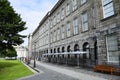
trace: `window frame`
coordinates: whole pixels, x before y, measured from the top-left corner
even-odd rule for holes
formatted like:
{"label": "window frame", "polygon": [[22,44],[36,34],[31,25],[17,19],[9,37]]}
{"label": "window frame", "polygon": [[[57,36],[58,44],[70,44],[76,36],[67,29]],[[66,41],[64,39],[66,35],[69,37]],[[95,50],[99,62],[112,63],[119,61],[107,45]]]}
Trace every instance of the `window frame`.
{"label": "window frame", "polygon": [[64,14],[65,14],[64,8],[62,8],[61,11],[61,20],[63,20],[65,16]]}
{"label": "window frame", "polygon": [[70,13],[70,3],[67,3],[66,8],[66,15],[67,17]]}
{"label": "window frame", "polygon": [[[82,30],[83,32],[88,31],[88,15],[87,11],[86,11],[82,13]],[[86,20],[84,20],[85,16],[86,14]]]}
{"label": "window frame", "polygon": [[56,30],[54,30],[54,41],[56,41],[56,37],[57,33],[56,35]]}
{"label": "window frame", "polygon": [[67,37],[70,37],[71,35],[71,28],[70,21],[68,21],[66,27],[67,25]]}
{"label": "window frame", "polygon": [[53,32],[51,32],[50,35],[50,41],[52,44],[53,40]]}
{"label": "window frame", "polygon": [[[112,34],[109,35],[106,36],[106,41],[107,53],[107,61],[111,63],[119,63],[119,58],[118,56],[118,61],[112,60],[110,60],[110,56],[109,56],[112,51],[112,53],[113,55],[116,51],[116,55],[118,53],[119,56],[118,50],[118,46],[117,45],[118,45],[117,36],[118,35]],[[116,43],[117,43],[116,46],[117,50],[111,50],[107,49],[110,47],[108,47],[109,45],[108,41],[108,37],[115,37],[116,39]],[[114,47],[115,45],[116,44],[113,45]],[[114,38],[113,40],[115,41]],[[112,43],[112,42],[111,41],[111,43]]]}
{"label": "window frame", "polygon": [[73,23],[74,31],[74,35],[78,34],[79,33],[79,29],[78,18],[76,18],[78,17],[74,18]]}
{"label": "window frame", "polygon": [[[111,0],[109,2],[106,2],[106,4],[104,3],[106,1],[102,0],[103,18],[106,18],[111,16],[115,14],[115,11],[114,11],[114,4],[113,4],[114,3],[113,0]],[[111,13],[110,15],[109,13]],[[107,1],[107,0],[106,0]],[[111,6],[110,6],[111,5]],[[108,6],[109,6],[109,7]],[[111,9],[111,10],[110,9]],[[108,10],[108,11],[107,11]],[[110,11],[109,10],[110,10]],[[108,11],[109,11],[109,12]]]}
{"label": "window frame", "polygon": [[60,21],[60,12],[58,12],[57,15],[57,23],[61,22]]}
{"label": "window frame", "polygon": [[77,0],[73,0],[73,10],[74,12],[77,8]]}
{"label": "window frame", "polygon": [[85,4],[87,1],[88,0],[81,0],[81,5]]}
{"label": "window frame", "polygon": [[57,31],[57,40],[60,40],[60,28],[58,28]]}
{"label": "window frame", "polygon": [[61,28],[62,30],[61,29],[62,35],[62,39],[66,38],[65,37],[65,26],[63,24]]}

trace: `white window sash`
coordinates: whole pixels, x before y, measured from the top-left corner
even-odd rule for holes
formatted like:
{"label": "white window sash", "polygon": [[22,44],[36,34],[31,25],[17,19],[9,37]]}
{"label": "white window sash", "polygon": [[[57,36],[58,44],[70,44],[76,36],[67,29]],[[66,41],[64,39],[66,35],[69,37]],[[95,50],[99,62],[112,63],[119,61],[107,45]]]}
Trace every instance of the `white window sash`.
{"label": "white window sash", "polygon": [[78,19],[76,19],[78,18],[74,19],[74,25],[73,23],[74,27],[74,34],[78,34]]}
{"label": "white window sash", "polygon": [[103,14],[104,18],[114,15],[114,11],[113,0],[102,0],[103,12]]}
{"label": "white window sash", "polygon": [[70,23],[68,23],[67,26],[67,37],[70,37],[70,33],[71,35],[70,30]]}
{"label": "white window sash", "polygon": [[87,0],[81,0],[81,4],[83,4],[87,2]]}
{"label": "white window sash", "polygon": [[[118,52],[118,48],[117,43],[118,45],[117,40],[117,36],[113,35],[109,35],[111,36],[107,36],[106,38],[107,52],[107,58],[108,62],[117,63],[119,62],[119,56],[118,58],[119,54]],[[114,51],[111,47],[110,49],[110,46],[115,47],[117,47],[113,49],[115,49]],[[112,44],[113,41],[114,44]],[[112,36],[113,36],[113,37],[112,38]],[[112,39],[113,38],[115,39]],[[111,41],[112,41],[112,42],[111,43]],[[110,50],[111,49],[113,50]]]}
{"label": "white window sash", "polygon": [[77,9],[77,0],[73,0],[73,11]]}
{"label": "white window sash", "polygon": [[87,31],[88,29],[88,20],[87,13],[86,12],[82,14],[82,31]]}
{"label": "white window sash", "polygon": [[65,34],[65,30],[63,25],[62,27],[62,39],[64,39]]}
{"label": "white window sash", "polygon": [[69,15],[70,13],[70,4],[67,4],[66,11],[66,15]]}
{"label": "white window sash", "polygon": [[61,12],[61,19],[64,19],[64,7]]}

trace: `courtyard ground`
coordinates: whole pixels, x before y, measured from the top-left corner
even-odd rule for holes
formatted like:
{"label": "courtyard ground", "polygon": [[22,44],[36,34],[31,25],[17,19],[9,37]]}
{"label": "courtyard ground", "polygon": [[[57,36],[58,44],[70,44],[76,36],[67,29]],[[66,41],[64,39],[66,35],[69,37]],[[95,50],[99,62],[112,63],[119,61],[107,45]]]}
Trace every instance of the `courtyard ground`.
{"label": "courtyard ground", "polygon": [[[50,63],[46,63],[38,61],[36,61],[36,67],[35,69],[39,70],[40,73],[38,73],[34,75],[28,77],[17,79],[20,80],[120,80],[120,76],[113,75],[97,72],[95,72],[91,69],[84,68],[78,67],[71,67],[66,65],[54,64]],[[33,66],[33,60],[30,65],[31,66]]]}

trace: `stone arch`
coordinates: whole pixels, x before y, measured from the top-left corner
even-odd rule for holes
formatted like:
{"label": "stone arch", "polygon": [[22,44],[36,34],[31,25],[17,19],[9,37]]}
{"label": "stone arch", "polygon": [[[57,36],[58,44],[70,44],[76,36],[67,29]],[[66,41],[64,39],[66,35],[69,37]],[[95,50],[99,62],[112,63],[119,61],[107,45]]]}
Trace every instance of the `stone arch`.
{"label": "stone arch", "polygon": [[58,46],[57,51],[59,54],[60,52],[60,48]]}
{"label": "stone arch", "polygon": [[48,53],[48,49],[47,48],[46,53]]}
{"label": "stone arch", "polygon": [[53,53],[53,50],[51,48],[50,53]]}
{"label": "stone arch", "polygon": [[65,47],[63,45],[62,50],[62,52],[65,52]]}
{"label": "stone arch", "polygon": [[54,48],[54,53],[56,53],[56,48]]}
{"label": "stone arch", "polygon": [[86,50],[90,48],[90,47],[88,42],[85,42],[83,45],[83,51],[88,51]]}
{"label": "stone arch", "polygon": [[74,51],[79,51],[79,46],[80,45],[76,44],[74,46]]}
{"label": "stone arch", "polygon": [[83,57],[86,58],[91,58],[90,53],[90,46],[88,42],[85,42],[83,45],[83,51],[86,51],[88,53]]}
{"label": "stone arch", "polygon": [[67,52],[70,52],[71,50],[71,46],[69,46],[71,45],[67,46]]}

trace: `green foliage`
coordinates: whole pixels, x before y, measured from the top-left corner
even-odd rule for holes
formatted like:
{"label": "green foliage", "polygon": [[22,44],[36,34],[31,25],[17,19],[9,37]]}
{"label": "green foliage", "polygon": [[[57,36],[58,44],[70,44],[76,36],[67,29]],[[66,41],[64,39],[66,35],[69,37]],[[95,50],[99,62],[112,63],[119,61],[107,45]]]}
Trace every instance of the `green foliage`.
{"label": "green foliage", "polygon": [[0,0],[0,53],[3,53],[3,55],[8,48],[9,50],[12,45],[19,45],[23,43],[24,42],[23,39],[24,38],[27,36],[20,35],[19,32],[20,32],[27,29],[25,26],[26,23],[23,21],[22,20],[19,14],[16,13],[8,1],[9,0]]}
{"label": "green foliage", "polygon": [[17,53],[15,49],[13,48],[9,49],[7,49],[6,52],[6,56],[9,57],[16,57],[17,55]]}

